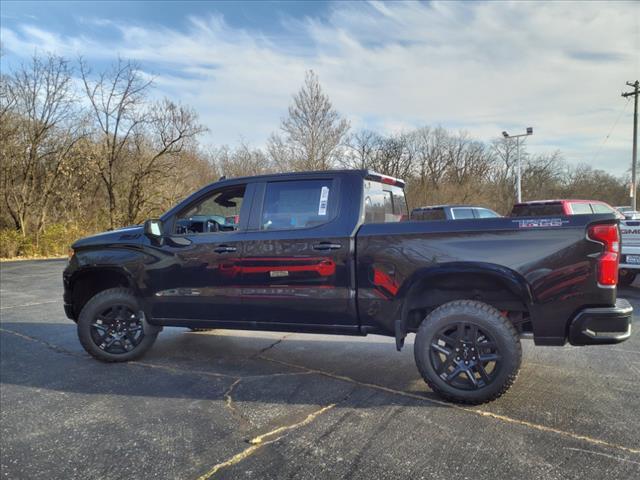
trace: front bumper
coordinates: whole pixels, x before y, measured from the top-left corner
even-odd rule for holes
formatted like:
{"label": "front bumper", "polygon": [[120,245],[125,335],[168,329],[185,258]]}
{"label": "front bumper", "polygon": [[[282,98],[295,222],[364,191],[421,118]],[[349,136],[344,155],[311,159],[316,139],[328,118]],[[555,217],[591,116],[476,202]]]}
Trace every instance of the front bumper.
{"label": "front bumper", "polygon": [[76,315],[74,311],[73,305],[65,303],[64,306],[65,315],[70,319],[75,321],[77,320]]}
{"label": "front bumper", "polygon": [[631,326],[633,314],[633,308],[627,300],[618,298],[615,306],[611,307],[586,308],[578,313],[574,318],[571,323],[569,331],[569,342],[573,345],[583,345],[614,344],[622,342],[628,339],[631,333]]}

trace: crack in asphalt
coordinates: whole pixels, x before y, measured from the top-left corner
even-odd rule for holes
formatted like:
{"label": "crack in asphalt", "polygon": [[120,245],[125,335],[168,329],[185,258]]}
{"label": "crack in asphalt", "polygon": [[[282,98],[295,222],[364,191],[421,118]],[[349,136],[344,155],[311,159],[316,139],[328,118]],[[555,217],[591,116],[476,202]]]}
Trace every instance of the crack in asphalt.
{"label": "crack in asphalt", "polygon": [[548,433],[552,433],[573,439],[600,446],[619,450],[627,453],[640,454],[640,449],[625,446],[612,443],[599,439],[566,431],[536,423],[510,417],[483,410],[458,405],[430,398],[424,396],[371,383],[359,381],[350,377],[307,367],[267,357],[261,355],[259,358],[272,362],[309,371],[330,378],[347,382],[392,394],[415,399],[462,411],[483,417],[501,421],[505,423],[515,424],[536,430]]}
{"label": "crack in asphalt", "polygon": [[256,358],[261,356],[264,353],[272,349],[281,343],[287,338],[293,334],[287,334],[285,335],[266,347],[263,348],[255,354],[252,358]]}
{"label": "crack in asphalt", "polygon": [[247,442],[251,445],[246,449],[227,460],[213,466],[209,471],[197,478],[197,480],[208,480],[213,477],[216,473],[222,469],[239,463],[253,454],[261,448],[265,446],[276,442],[284,438],[288,432],[309,424],[319,416],[335,407],[340,403],[350,397],[350,393],[338,402],[324,406],[317,410],[309,414],[301,421],[278,427],[270,431],[255,437]]}
{"label": "crack in asphalt", "polygon": [[253,425],[253,423],[239,412],[236,407],[233,399],[232,394],[235,388],[239,385],[243,378],[238,378],[232,383],[224,394],[223,397],[225,401],[225,406],[231,413],[232,417],[243,425]]}
{"label": "crack in asphalt", "polygon": [[198,480],[207,480],[213,477],[221,469],[237,464],[254,453],[261,448],[272,443],[276,442],[282,438],[290,431],[311,423],[316,418],[325,412],[335,407],[337,404],[330,404],[319,409],[307,415],[302,421],[287,425],[278,427],[266,433],[253,438],[249,441],[250,446],[246,449],[223,462],[216,464],[207,472],[196,479]]}

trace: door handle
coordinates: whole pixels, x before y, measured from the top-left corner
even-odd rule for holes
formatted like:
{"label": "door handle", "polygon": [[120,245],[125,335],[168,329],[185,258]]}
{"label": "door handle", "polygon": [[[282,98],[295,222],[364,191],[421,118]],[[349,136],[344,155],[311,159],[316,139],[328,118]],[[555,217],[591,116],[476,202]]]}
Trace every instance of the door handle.
{"label": "door handle", "polygon": [[335,250],[340,249],[343,245],[336,243],[325,242],[321,242],[317,244],[314,244],[312,248],[315,250],[319,250],[323,251],[330,250]]}
{"label": "door handle", "polygon": [[237,251],[236,247],[233,247],[225,245],[218,245],[214,250],[214,252],[219,253],[229,253]]}

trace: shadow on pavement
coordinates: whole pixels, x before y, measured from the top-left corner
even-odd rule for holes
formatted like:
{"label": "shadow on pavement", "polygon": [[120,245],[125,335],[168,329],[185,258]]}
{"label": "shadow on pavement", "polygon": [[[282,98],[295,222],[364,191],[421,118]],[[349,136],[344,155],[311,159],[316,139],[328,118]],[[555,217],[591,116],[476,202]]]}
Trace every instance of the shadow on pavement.
{"label": "shadow on pavement", "polygon": [[[288,339],[277,347],[287,349],[271,353],[271,348],[278,343],[279,337],[235,335],[231,332],[191,333],[172,328],[161,334],[157,343],[140,360],[128,363],[108,364],[93,359],[80,348],[73,325],[36,323],[4,323],[2,327],[2,384],[17,385],[42,390],[98,395],[118,395],[134,397],[159,397],[201,400],[221,399],[235,381],[242,379],[233,393],[233,401],[275,404],[315,405],[338,400],[347,393],[368,383],[422,397],[426,400],[441,400],[426,388],[412,362],[412,355],[398,355],[391,343],[352,341],[337,336],[335,341],[323,339]],[[404,405],[418,400],[398,395],[379,395],[378,403],[385,405]],[[318,365],[306,366],[302,362],[308,355],[313,362],[324,358],[321,369],[327,375],[307,370]],[[345,361],[345,356],[349,358],[347,374],[353,373],[349,382],[337,377],[346,373],[340,367]],[[436,403],[424,402],[424,407],[442,407]]]}

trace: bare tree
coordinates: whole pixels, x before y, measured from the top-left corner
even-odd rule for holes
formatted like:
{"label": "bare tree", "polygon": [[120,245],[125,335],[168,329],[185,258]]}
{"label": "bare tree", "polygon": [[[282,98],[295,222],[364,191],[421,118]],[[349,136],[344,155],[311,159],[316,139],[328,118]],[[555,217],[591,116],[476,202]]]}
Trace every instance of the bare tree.
{"label": "bare tree", "polygon": [[77,103],[72,89],[71,72],[68,62],[60,57],[52,55],[42,58],[36,55],[29,64],[23,65],[9,76],[3,77],[0,99],[1,125],[0,135],[1,141],[0,151],[3,180],[2,189],[4,203],[16,229],[20,230],[24,237],[32,230],[37,234],[42,231],[53,196],[62,176],[66,174],[71,151],[83,135],[82,126],[77,117]]}
{"label": "bare tree", "polygon": [[225,176],[229,178],[253,175],[258,175],[275,172],[275,170],[268,157],[262,150],[252,148],[244,141],[236,148],[231,150],[228,146],[224,146],[216,150],[214,154],[216,164],[221,173]]}
{"label": "bare tree", "polygon": [[373,168],[373,161],[379,146],[383,138],[377,133],[370,130],[361,130],[348,137],[346,144],[347,148],[344,155],[338,159],[338,164],[345,168],[360,169],[366,169]]}
{"label": "bare tree", "polygon": [[112,229],[117,225],[118,197],[116,190],[118,182],[116,174],[124,162],[131,144],[130,140],[145,120],[141,111],[145,99],[146,91],[152,84],[152,80],[145,79],[142,72],[137,64],[119,59],[110,71],[101,73],[95,80],[91,80],[91,72],[84,60],[80,59],[80,71],[86,94],[91,106],[94,127],[96,131],[96,143],[101,147],[95,159],[95,166],[107,192],[108,200],[109,224]]}
{"label": "bare tree", "polygon": [[193,142],[194,138],[206,129],[197,122],[197,116],[194,110],[174,103],[168,99],[164,99],[143,112],[144,120],[136,130],[132,140],[134,149],[126,167],[129,173],[126,183],[126,207],[124,211],[124,221],[129,224],[139,222],[149,212],[158,207],[155,197],[158,190],[157,186],[172,182],[182,150]]}
{"label": "bare tree", "polygon": [[131,223],[137,221],[155,189],[146,188],[153,180],[171,175],[171,157],[180,152],[187,143],[206,129],[197,123],[197,116],[193,110],[166,100],[150,105],[147,100],[148,91],[152,83],[135,63],[119,60],[109,72],[99,74],[96,80],[91,80],[91,73],[84,62],[79,63],[85,91],[91,107],[96,142],[100,147],[95,159],[95,166],[105,188],[108,199],[109,225],[112,229],[122,222]]}
{"label": "bare tree", "polygon": [[288,117],[282,120],[280,129],[284,137],[275,134],[270,138],[268,150],[274,162],[282,169],[305,170],[325,170],[333,166],[337,149],[342,143],[350,127],[349,122],[341,117],[339,113],[334,109],[329,98],[322,90],[317,75],[310,69],[306,74],[304,85],[293,98],[293,102],[288,111]]}

